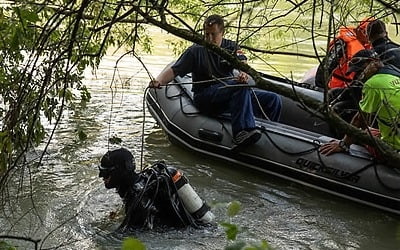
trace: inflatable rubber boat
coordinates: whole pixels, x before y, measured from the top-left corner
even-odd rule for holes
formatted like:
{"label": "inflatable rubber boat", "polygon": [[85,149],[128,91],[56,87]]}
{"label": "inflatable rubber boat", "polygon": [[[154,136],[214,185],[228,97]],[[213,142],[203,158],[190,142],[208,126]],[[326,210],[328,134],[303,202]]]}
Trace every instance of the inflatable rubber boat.
{"label": "inflatable rubber boat", "polygon": [[[283,97],[282,117],[279,123],[258,119],[255,124],[262,132],[262,137],[257,143],[239,149],[232,141],[231,127],[229,117],[222,115],[218,117],[209,117],[199,112],[192,102],[191,79],[189,75],[182,78],[178,77],[170,84],[159,89],[150,89],[146,95],[146,101],[149,111],[168,136],[171,142],[200,153],[257,170],[273,175],[351,200],[365,204],[394,213],[400,214],[400,169],[392,168],[374,162],[362,146],[352,145],[348,153],[337,153],[330,156],[321,155],[318,151],[319,145],[333,139],[333,134],[328,124],[307,112],[296,102],[288,98]],[[323,92],[312,85],[289,82],[280,78],[264,75],[269,81],[302,93],[318,100],[323,101]]]}

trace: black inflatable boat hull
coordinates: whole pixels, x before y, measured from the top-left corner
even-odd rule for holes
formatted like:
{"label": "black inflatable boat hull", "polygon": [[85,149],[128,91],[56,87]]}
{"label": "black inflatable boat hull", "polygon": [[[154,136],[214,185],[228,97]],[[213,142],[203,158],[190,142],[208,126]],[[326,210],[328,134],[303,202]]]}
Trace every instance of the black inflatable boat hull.
{"label": "black inflatable boat hull", "polygon": [[[310,120],[306,121],[304,114],[297,114],[304,118],[303,124],[317,124],[309,130],[320,130],[324,133],[318,133],[289,125],[262,120],[257,120],[257,126],[264,132],[261,138],[256,144],[237,149],[232,141],[230,121],[222,117],[215,118],[202,115],[192,104],[189,85],[172,85],[156,89],[150,89],[146,96],[146,101],[149,111],[168,136],[171,141],[191,150],[210,156],[267,173],[348,199],[362,203],[400,215],[400,174],[398,170],[382,165],[378,165],[371,161],[361,147],[351,147],[351,154],[345,153],[339,153],[327,157],[318,153],[318,145],[333,139],[327,135],[330,129],[321,121],[308,117]],[[290,114],[290,108],[298,107],[294,101],[285,100],[284,107]],[[185,83],[187,79],[177,79],[181,83]],[[314,90],[317,99],[322,97],[318,93]],[[289,120],[290,116],[283,114],[284,119]],[[292,118],[298,111],[291,111]],[[303,91],[313,91],[305,89]],[[291,122],[296,124],[295,120]]]}

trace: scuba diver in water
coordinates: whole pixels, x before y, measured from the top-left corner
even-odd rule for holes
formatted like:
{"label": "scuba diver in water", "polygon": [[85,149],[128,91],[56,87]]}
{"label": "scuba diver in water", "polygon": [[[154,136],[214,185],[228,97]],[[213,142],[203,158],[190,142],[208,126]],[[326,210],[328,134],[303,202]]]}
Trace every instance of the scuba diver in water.
{"label": "scuba diver in water", "polygon": [[163,225],[173,227],[177,227],[196,226],[208,224],[213,220],[214,216],[211,212],[209,207],[201,199],[189,184],[187,179],[180,171],[161,162],[157,162],[152,166],[138,173],[135,170],[134,157],[127,149],[121,148],[120,149],[109,151],[101,158],[101,163],[99,167],[99,177],[103,179],[106,188],[109,189],[115,188],[120,197],[122,198],[125,206],[125,217],[119,229],[124,230],[130,228],[144,228],[151,229],[156,225]]}

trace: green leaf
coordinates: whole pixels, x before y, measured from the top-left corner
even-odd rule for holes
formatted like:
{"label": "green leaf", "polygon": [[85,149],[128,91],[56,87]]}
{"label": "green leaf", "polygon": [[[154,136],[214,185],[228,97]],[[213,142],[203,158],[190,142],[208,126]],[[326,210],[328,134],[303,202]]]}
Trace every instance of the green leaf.
{"label": "green leaf", "polygon": [[0,241],[0,250],[15,250],[17,249],[13,246],[3,241]]}
{"label": "green leaf", "polygon": [[253,244],[252,244],[249,246],[244,247],[243,250],[272,250],[272,248],[271,248],[266,240],[261,240],[260,244],[259,245]]}
{"label": "green leaf", "polygon": [[86,140],[88,136],[87,135],[82,129],[78,129],[78,136],[80,141],[82,141]]}
{"label": "green leaf", "polygon": [[239,228],[235,225],[230,223],[224,222],[223,222],[219,224],[225,228],[225,234],[226,232],[227,239],[231,240],[235,240],[239,232]]}
{"label": "green leaf", "polygon": [[87,86],[83,86],[78,90],[80,90],[81,98],[81,100],[85,102],[89,102],[91,98],[91,94],[90,93],[86,87]]}
{"label": "green leaf", "polygon": [[14,33],[13,33],[9,48],[12,50],[17,50],[19,47],[20,35],[20,31],[21,33],[20,29],[16,28],[18,29],[15,29]]}
{"label": "green leaf", "polygon": [[39,21],[39,18],[36,12],[26,9],[20,9],[20,13],[21,17],[24,21],[33,22]]}
{"label": "green leaf", "polygon": [[227,211],[227,215],[230,217],[233,217],[238,214],[241,208],[241,203],[238,201],[233,201],[229,203]]}
{"label": "green leaf", "polygon": [[145,250],[146,248],[144,244],[139,240],[131,237],[124,239],[122,246],[122,250]]}
{"label": "green leaf", "polygon": [[74,97],[72,92],[71,89],[67,88],[68,89],[60,89],[58,93],[59,98],[63,98],[64,97],[66,101],[70,101],[74,100]]}
{"label": "green leaf", "polygon": [[227,250],[239,250],[243,249],[244,246],[245,248],[246,243],[241,241],[239,242],[237,242],[231,245],[225,247],[224,249]]}

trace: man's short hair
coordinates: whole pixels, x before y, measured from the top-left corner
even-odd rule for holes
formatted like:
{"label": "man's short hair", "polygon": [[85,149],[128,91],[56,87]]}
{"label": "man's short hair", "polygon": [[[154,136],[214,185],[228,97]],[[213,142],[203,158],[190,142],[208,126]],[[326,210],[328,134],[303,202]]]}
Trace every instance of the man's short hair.
{"label": "man's short hair", "polygon": [[376,19],[368,24],[367,31],[368,36],[370,40],[373,40],[379,37],[380,36],[385,35],[386,37],[386,26],[384,22],[378,19]]}
{"label": "man's short hair", "polygon": [[215,24],[217,24],[219,28],[223,33],[224,31],[224,21],[222,17],[223,16],[217,15],[215,13],[215,15],[208,16],[204,22],[204,28],[209,27],[210,27]]}

